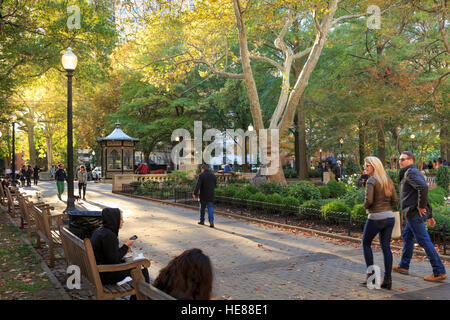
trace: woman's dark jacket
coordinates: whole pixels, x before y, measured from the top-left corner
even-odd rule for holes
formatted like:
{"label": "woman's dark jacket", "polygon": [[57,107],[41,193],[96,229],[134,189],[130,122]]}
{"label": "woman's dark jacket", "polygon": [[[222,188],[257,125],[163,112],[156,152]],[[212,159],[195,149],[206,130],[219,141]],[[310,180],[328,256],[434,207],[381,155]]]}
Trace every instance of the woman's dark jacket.
{"label": "woman's dark jacket", "polygon": [[[90,239],[92,244],[96,261],[98,265],[111,264],[118,264],[124,262],[123,258],[128,251],[128,246],[122,245],[119,249],[119,242],[118,235],[120,223],[120,213],[119,209],[113,208],[106,208],[102,210],[102,216],[103,226],[95,230]],[[122,280],[131,273],[127,269],[126,271],[112,272],[101,272],[100,276],[103,284],[114,284]]]}
{"label": "woman's dark jacket", "polygon": [[366,209],[371,213],[376,213],[380,212],[391,211],[393,207],[397,202],[397,194],[394,188],[391,195],[387,196],[384,191],[382,184],[373,177],[371,177],[367,180],[365,193],[364,208]]}

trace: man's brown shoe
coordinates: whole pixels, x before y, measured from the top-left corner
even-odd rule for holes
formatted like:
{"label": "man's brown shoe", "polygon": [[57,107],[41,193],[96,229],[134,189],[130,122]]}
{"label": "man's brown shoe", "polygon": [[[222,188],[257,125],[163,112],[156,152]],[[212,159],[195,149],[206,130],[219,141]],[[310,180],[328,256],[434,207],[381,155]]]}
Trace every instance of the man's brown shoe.
{"label": "man's brown shoe", "polygon": [[447,278],[447,275],[446,274],[442,274],[444,275],[434,276],[435,275],[425,276],[424,279],[426,281],[430,281],[434,282],[443,280]]}
{"label": "man's brown shoe", "polygon": [[401,274],[407,275],[409,274],[409,270],[402,268],[401,268],[397,266],[394,266],[392,267],[393,271],[397,272]]}

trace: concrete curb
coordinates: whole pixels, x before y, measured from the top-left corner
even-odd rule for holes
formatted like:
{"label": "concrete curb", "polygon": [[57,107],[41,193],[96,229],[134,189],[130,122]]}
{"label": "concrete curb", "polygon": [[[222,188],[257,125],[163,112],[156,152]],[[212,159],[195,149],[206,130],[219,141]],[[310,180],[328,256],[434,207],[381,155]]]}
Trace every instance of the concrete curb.
{"label": "concrete curb", "polygon": [[[312,233],[332,238],[360,243],[361,243],[361,239],[337,234],[330,233],[314,229],[284,224],[266,220],[244,216],[237,214],[232,213],[228,213],[218,210],[214,210],[214,212],[223,216],[227,216],[235,218],[242,219],[255,222],[268,224],[276,226],[289,228]],[[188,205],[180,203],[170,202],[164,200],[147,198],[143,196],[133,195],[121,192],[113,192],[113,193],[133,198],[141,199],[149,201],[156,202],[167,205],[177,207],[182,207],[190,209],[198,210],[198,207]],[[440,258],[443,260],[450,262],[450,255],[445,255],[439,254]],[[422,256],[426,256],[426,253],[424,251],[414,250],[414,254]],[[404,248],[396,245],[391,245],[391,248],[402,250]],[[373,245],[380,246],[376,243],[373,243]]]}
{"label": "concrete curb", "polygon": [[[44,271],[45,272],[46,272],[51,281],[55,287],[59,292],[62,298],[61,300],[72,300],[68,294],[66,292],[59,281],[52,272],[47,264],[40,254],[39,254],[30,242],[23,234],[21,234],[21,238],[31,249],[36,258],[41,262],[41,266]],[[0,206],[1,211],[5,214],[11,223],[18,228],[20,227],[16,224],[16,223],[4,209],[4,208]]]}

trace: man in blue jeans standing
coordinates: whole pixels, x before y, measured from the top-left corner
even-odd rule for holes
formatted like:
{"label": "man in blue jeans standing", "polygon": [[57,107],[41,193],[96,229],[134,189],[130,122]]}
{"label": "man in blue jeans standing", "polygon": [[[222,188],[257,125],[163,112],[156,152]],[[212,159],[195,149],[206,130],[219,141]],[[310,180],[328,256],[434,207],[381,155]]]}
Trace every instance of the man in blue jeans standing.
{"label": "man in blue jeans standing", "polygon": [[197,224],[204,225],[205,215],[205,210],[208,206],[208,218],[211,228],[214,228],[213,201],[214,203],[214,191],[217,184],[217,180],[214,174],[209,171],[209,165],[202,165],[201,173],[199,176],[195,190],[193,196],[194,200],[198,195],[200,191],[200,220]]}
{"label": "man in blue jeans standing", "polygon": [[399,266],[393,266],[393,270],[402,274],[409,274],[409,266],[413,253],[415,239],[425,251],[433,269],[433,275],[425,276],[423,280],[430,281],[440,281],[447,277],[445,268],[432,242],[426,229],[424,221],[427,220],[429,227],[434,227],[435,221],[432,217],[431,208],[428,203],[428,186],[423,176],[415,165],[415,159],[414,154],[408,151],[403,151],[399,160],[400,171],[399,178],[401,182],[401,208],[407,219],[407,223],[402,235],[404,244],[401,260]]}

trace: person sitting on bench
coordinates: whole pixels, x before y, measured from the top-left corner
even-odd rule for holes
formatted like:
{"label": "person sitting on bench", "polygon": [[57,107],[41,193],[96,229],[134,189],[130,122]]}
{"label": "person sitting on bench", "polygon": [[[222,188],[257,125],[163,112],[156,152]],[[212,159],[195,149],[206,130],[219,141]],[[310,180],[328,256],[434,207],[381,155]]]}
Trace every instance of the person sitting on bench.
{"label": "person sitting on bench", "polygon": [[[135,241],[130,239],[126,241],[119,249],[118,231],[122,228],[124,222],[121,210],[114,208],[104,208],[102,211],[102,219],[103,223],[101,227],[95,230],[90,239],[92,244],[96,261],[98,265],[115,264],[125,263],[124,257],[131,248]],[[115,284],[121,281],[125,278],[131,275],[131,270],[127,270],[114,272],[101,272],[100,277],[103,284]],[[147,268],[143,268],[142,272],[147,283],[150,283],[149,274]]]}

